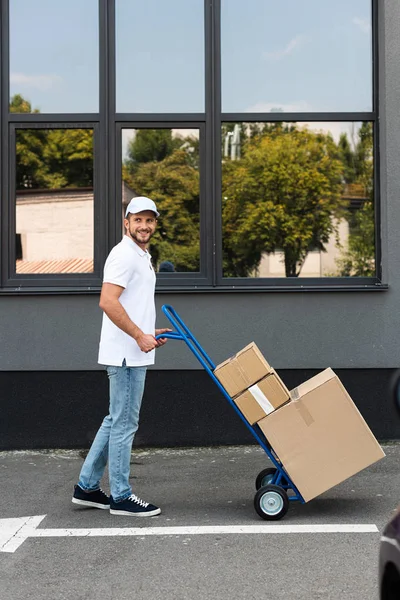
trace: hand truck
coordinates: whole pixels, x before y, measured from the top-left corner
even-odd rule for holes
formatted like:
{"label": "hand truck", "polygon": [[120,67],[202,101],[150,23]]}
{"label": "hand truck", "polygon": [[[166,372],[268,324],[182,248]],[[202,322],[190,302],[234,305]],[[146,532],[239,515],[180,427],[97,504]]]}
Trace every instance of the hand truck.
{"label": "hand truck", "polygon": [[304,504],[305,501],[289,476],[261,430],[257,424],[250,425],[227,392],[213,373],[215,365],[174,309],[169,305],[163,305],[161,309],[176,330],[158,335],[156,339],[165,338],[184,341],[196,357],[236,412],[267,455],[274,466],[265,468],[257,475],[255,483],[256,491],[254,499],[254,507],[258,515],[265,520],[278,520],[284,517],[288,510],[290,501],[298,501]]}

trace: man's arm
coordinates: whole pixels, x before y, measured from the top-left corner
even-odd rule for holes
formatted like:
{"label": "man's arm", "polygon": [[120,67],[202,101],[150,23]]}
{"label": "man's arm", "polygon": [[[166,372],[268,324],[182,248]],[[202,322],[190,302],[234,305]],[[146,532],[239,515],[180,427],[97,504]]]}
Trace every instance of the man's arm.
{"label": "man's arm", "polygon": [[132,337],[137,343],[142,352],[148,352],[156,348],[159,344],[153,335],[145,334],[129,317],[119,300],[124,288],[115,284],[107,283],[103,283],[100,298],[99,306],[113,323],[123,331]]}

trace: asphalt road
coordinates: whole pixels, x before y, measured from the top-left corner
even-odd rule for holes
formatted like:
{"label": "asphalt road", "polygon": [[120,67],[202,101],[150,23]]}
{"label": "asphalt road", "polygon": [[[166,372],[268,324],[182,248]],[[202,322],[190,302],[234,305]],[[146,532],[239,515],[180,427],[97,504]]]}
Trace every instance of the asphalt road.
{"label": "asphalt road", "polygon": [[[45,515],[37,530],[57,529],[53,537],[29,537],[13,552],[0,552],[0,600],[122,600],[136,598],[143,600],[234,600],[238,599],[295,600],[378,600],[377,566],[380,533],[384,525],[400,503],[400,445],[384,445],[387,458],[307,504],[293,503],[281,525],[374,524],[379,531],[366,533],[212,533],[201,535],[185,532],[172,535],[143,536],[149,528],[196,526],[269,526],[253,511],[254,478],[269,463],[259,446],[245,447],[135,451],[132,460],[132,486],[138,495],[161,506],[163,512],[160,516],[147,519],[113,516],[106,511],[80,508],[71,503],[71,495],[83,460],[78,452],[0,453],[0,478],[1,490],[0,531],[6,519]],[[89,537],[87,529],[141,528],[139,535]],[[71,530],[82,529],[82,536],[68,535]]]}

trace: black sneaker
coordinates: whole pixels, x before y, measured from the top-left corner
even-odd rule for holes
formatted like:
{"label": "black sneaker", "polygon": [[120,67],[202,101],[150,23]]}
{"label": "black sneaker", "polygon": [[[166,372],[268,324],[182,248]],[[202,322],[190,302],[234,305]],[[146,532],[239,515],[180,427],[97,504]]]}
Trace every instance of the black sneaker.
{"label": "black sneaker", "polygon": [[161,509],[152,504],[149,503],[142,500],[134,494],[133,494],[126,499],[120,502],[115,502],[110,495],[110,514],[133,516],[139,517],[154,516],[161,513]]}
{"label": "black sneaker", "polygon": [[72,500],[73,503],[84,506],[102,509],[110,509],[110,499],[104,491],[100,489],[91,492],[87,492],[82,489],[79,485],[75,485]]}

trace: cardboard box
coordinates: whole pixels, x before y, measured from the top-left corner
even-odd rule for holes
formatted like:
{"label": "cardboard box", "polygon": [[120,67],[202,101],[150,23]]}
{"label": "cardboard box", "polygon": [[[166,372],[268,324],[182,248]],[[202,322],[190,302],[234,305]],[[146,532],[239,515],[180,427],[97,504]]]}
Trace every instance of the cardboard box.
{"label": "cardboard box", "polygon": [[278,375],[273,369],[271,373],[234,399],[234,401],[249,423],[252,425],[290,400],[290,392]]}
{"label": "cardboard box", "polygon": [[343,481],[384,457],[384,453],[355,405],[339,379],[331,369],[327,369],[291,391],[292,400],[260,421],[258,424],[304,499],[308,501]]}
{"label": "cardboard box", "polygon": [[214,371],[215,375],[220,382],[231,397],[235,397],[253,385],[272,372],[272,368],[266,360],[254,342],[252,342],[233,356],[217,366]]}

